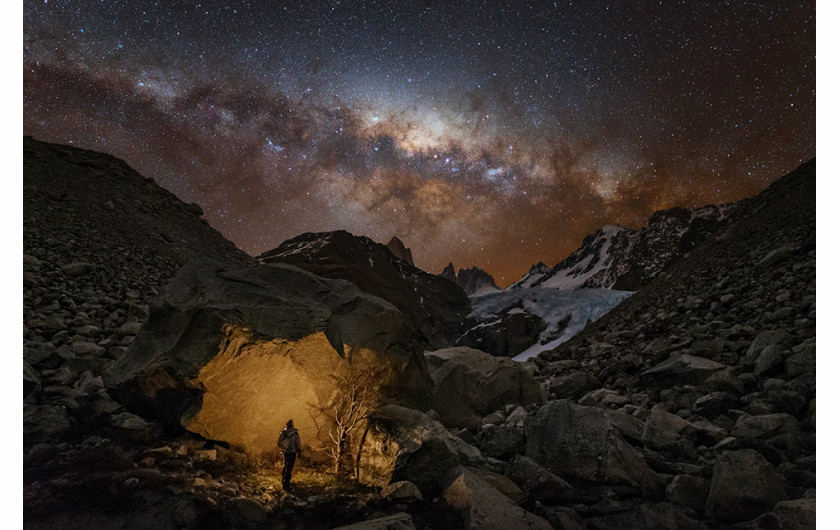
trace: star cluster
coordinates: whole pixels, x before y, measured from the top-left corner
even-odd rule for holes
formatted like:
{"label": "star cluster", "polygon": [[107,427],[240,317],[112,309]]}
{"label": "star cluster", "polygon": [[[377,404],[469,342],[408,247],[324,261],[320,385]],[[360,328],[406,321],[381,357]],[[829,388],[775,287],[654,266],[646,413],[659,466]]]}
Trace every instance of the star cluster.
{"label": "star cluster", "polygon": [[451,260],[457,267],[482,266],[503,285],[514,281],[535,262],[557,263],[577,247],[586,234],[608,223],[639,228],[656,209],[727,202],[749,196],[815,154],[815,6],[813,2],[577,1],[553,2],[259,1],[229,2],[24,0],[24,133],[42,140],[65,143],[115,154],[186,201],[200,203],[210,223],[249,254],[261,253],[302,232],[344,229],[384,242],[396,234],[412,249],[419,267],[438,273]]}

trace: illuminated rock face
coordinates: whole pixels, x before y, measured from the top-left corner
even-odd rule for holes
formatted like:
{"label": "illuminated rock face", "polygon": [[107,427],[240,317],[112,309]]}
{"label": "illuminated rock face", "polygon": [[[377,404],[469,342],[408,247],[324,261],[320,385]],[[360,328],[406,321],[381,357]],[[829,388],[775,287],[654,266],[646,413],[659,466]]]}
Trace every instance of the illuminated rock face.
{"label": "illuminated rock face", "polygon": [[211,439],[222,440],[256,455],[275,448],[278,435],[288,419],[294,419],[305,446],[316,446],[316,421],[321,407],[337,392],[334,375],[349,365],[376,367],[382,375],[376,391],[387,401],[422,409],[430,407],[432,385],[420,350],[409,340],[402,313],[387,302],[363,292],[346,281],[325,279],[289,265],[270,265],[234,270],[206,258],[185,266],[150,307],[150,315],[129,351],[105,375],[106,384],[119,401],[139,413],[157,418],[174,429],[181,427]]}
{"label": "illuminated rock face", "polygon": [[218,355],[200,370],[196,380],[204,389],[201,409],[193,417],[182,417],[182,424],[189,430],[210,439],[223,440],[253,452],[264,452],[274,449],[279,434],[288,419],[294,419],[304,441],[314,442],[317,436],[310,414],[315,406],[328,400],[333,390],[325,376],[339,369],[341,358],[337,356],[323,333],[319,332],[296,341],[275,340],[269,341],[255,341],[243,329],[228,327],[226,339]]}

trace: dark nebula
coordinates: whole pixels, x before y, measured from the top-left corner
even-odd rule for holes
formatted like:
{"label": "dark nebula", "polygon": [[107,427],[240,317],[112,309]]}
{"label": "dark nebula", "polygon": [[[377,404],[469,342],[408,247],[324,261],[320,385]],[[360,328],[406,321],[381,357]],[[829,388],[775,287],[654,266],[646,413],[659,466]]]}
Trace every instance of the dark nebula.
{"label": "dark nebula", "polygon": [[396,234],[412,249],[419,267],[438,273],[450,260],[458,267],[482,266],[503,286],[514,281],[535,262],[557,263],[577,247],[585,235],[608,223],[640,228],[655,210],[678,205],[691,207],[734,201],[757,192],[815,154],[815,2],[581,1],[549,2],[413,1],[249,2],[24,0],[24,135],[114,154],[186,201],[200,203],[210,223],[249,254],[258,254],[302,232],[344,229],[385,243]]}

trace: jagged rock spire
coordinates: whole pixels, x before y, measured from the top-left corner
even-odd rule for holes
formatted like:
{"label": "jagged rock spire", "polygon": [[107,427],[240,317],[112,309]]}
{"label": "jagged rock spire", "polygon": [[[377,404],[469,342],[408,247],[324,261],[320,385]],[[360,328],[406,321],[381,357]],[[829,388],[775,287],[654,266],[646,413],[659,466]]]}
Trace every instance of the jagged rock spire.
{"label": "jagged rock spire", "polygon": [[397,236],[393,236],[389,243],[387,244],[387,248],[398,258],[408,263],[413,266],[415,266],[412,255],[411,250],[405,246],[401,240]]}

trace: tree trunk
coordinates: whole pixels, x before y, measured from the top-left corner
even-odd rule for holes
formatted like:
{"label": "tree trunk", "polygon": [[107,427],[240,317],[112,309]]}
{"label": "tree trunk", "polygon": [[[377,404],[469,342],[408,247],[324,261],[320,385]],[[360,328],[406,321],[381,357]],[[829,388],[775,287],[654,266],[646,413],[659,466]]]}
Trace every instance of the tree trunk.
{"label": "tree trunk", "polygon": [[335,458],[334,467],[334,474],[338,475],[341,471],[343,461],[347,453],[347,443],[346,436],[343,436],[340,441],[337,445],[337,450]]}
{"label": "tree trunk", "polygon": [[366,440],[366,437],[369,431],[369,427],[366,421],[365,429],[361,438],[356,456],[356,459],[354,473],[354,477],[357,482],[360,480],[360,463],[362,455],[362,451]]}

